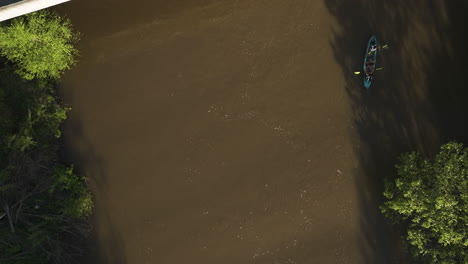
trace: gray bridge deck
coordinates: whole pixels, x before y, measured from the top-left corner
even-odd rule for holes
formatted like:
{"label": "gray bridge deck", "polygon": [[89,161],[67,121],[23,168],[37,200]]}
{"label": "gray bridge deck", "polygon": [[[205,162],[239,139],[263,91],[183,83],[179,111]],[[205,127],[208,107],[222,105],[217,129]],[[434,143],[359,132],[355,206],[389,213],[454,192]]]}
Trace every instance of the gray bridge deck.
{"label": "gray bridge deck", "polygon": [[3,21],[19,16],[36,11],[42,9],[50,7],[70,0],[0,0],[0,21]]}

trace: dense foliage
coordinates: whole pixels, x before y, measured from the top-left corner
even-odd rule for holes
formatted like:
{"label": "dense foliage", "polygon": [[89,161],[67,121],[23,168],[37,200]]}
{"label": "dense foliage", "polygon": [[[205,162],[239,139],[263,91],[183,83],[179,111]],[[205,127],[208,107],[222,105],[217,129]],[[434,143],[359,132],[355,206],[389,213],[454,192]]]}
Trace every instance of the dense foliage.
{"label": "dense foliage", "polygon": [[70,68],[74,62],[74,58],[77,53],[73,45],[77,41],[78,37],[71,29],[70,21],[62,18],[48,11],[40,11],[23,16],[15,19],[0,28],[0,54],[16,65],[16,72],[26,79],[30,80],[34,78],[59,78],[63,71]]}
{"label": "dense foliage", "polygon": [[[61,125],[70,109],[64,106],[57,96],[55,79],[61,71],[56,65],[67,65],[61,62],[63,49],[54,49],[48,46],[48,52],[34,50],[38,44],[31,43],[32,31],[42,41],[67,42],[60,39],[63,31],[71,31],[68,23],[61,24],[65,29],[57,27],[58,17],[48,12],[38,12],[0,25],[0,53],[4,55],[0,60],[3,65],[0,72],[0,263],[5,264],[73,263],[83,251],[79,243],[90,232],[86,217],[91,213],[92,201],[84,178],[73,173],[73,166],[60,162],[58,151],[60,147]],[[43,32],[36,32],[38,25],[44,25]],[[46,64],[39,66],[42,62],[52,62],[47,69]],[[14,33],[13,27],[22,30]],[[23,35],[17,32],[29,32]],[[9,40],[2,39],[7,35]],[[15,57],[10,54],[21,54]],[[13,40],[16,33],[18,38]]]}
{"label": "dense foliage", "polygon": [[462,144],[452,142],[442,146],[440,152],[431,160],[426,159],[420,154],[414,152],[401,155],[397,168],[398,177],[394,180],[386,183],[384,195],[386,200],[381,208],[383,213],[395,222],[401,224],[406,232],[405,237],[411,250],[417,258],[426,263],[455,264],[468,264],[468,148],[464,148]]}

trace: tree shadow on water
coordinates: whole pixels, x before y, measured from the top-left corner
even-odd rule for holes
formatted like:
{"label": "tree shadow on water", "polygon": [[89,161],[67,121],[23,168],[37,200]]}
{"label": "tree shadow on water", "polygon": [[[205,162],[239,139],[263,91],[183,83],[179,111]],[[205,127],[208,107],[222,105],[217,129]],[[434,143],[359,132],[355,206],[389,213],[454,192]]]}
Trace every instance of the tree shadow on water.
{"label": "tree shadow on water", "polygon": [[[104,217],[100,217],[100,228],[105,230],[100,230],[101,237],[98,237],[95,231],[89,239],[88,243],[89,249],[87,254],[83,256],[82,263],[90,263],[100,264],[104,263],[121,264],[126,264],[127,260],[123,246],[123,241],[119,232],[115,228],[112,223],[111,219],[107,213],[103,213],[106,215]],[[104,221],[101,219],[105,219]]]}
{"label": "tree shadow on water", "polygon": [[82,258],[80,263],[99,263],[126,264],[127,260],[124,249],[124,244],[119,231],[116,228],[105,206],[109,204],[106,192],[107,178],[106,166],[104,161],[95,151],[92,143],[88,140],[84,134],[81,122],[72,112],[70,117],[65,123],[64,133],[65,137],[65,146],[63,156],[67,162],[75,165],[75,172],[79,175],[86,176],[89,180],[89,185],[93,195],[94,203],[93,214],[90,218],[90,222],[92,229],[91,235],[87,240],[87,254]]}
{"label": "tree shadow on water", "polygon": [[[442,143],[452,140],[467,142],[468,128],[464,123],[463,117],[468,111],[468,104],[465,103],[468,93],[464,78],[468,68],[466,61],[467,53],[463,46],[468,35],[467,22],[465,18],[468,8],[466,1],[398,0],[364,0],[356,1],[334,0],[325,0],[326,6],[339,23],[330,42],[335,54],[335,58],[341,67],[346,80],[345,90],[351,99],[354,118],[354,127],[358,137],[356,144],[356,152],[360,159],[360,165],[355,174],[356,184],[360,191],[359,201],[361,210],[361,239],[362,253],[367,263],[405,263],[408,257],[401,249],[398,231],[391,227],[380,213],[377,206],[382,202],[383,178],[393,178],[396,172],[394,166],[400,153],[415,150],[431,157]],[[382,44],[389,44],[389,49],[380,51],[376,67],[384,67],[383,71],[377,73],[371,88],[366,91],[362,84],[362,76],[355,76],[352,72],[362,70],[364,51],[370,35],[376,35]]]}

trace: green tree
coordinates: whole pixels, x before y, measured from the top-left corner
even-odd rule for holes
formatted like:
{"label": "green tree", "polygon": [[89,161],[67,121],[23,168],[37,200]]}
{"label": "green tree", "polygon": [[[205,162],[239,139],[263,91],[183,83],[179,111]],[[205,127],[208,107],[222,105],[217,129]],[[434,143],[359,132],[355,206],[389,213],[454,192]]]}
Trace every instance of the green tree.
{"label": "green tree", "polygon": [[72,33],[70,23],[47,11],[41,11],[0,24],[0,60],[4,67],[0,72],[0,264],[76,263],[85,250],[85,239],[89,234],[90,228],[88,220],[93,203],[85,178],[74,173],[73,166],[61,162],[60,147],[61,125],[70,109],[64,105],[56,91],[56,81],[62,72],[73,64],[76,51],[72,45],[76,38],[76,34]]}
{"label": "green tree", "polygon": [[72,31],[71,23],[68,19],[64,19],[49,11],[43,10],[20,17],[14,19],[8,22],[4,22],[0,27],[0,54],[10,61],[14,63],[17,73],[24,78],[30,80],[36,78],[47,78],[58,79],[63,72],[76,62],[74,58],[77,52],[73,45],[78,39],[78,35]]}
{"label": "green tree", "polygon": [[395,180],[386,181],[384,195],[386,199],[380,210],[390,219],[399,224],[406,232],[405,237],[410,250],[419,259],[426,263],[457,264],[468,264],[468,149],[459,143],[451,142],[442,146],[440,152],[431,160],[426,159],[420,154],[415,152],[402,154],[396,167],[398,176]]}
{"label": "green tree", "polygon": [[62,197],[57,208],[61,207],[60,212],[65,216],[78,218],[82,217],[86,217],[90,215],[93,204],[91,195],[85,184],[86,179],[73,173],[73,166],[67,167],[60,165],[55,168],[53,175],[55,181],[49,190],[49,194],[58,193],[57,197]]}
{"label": "green tree", "polygon": [[62,163],[58,154],[60,146],[60,127],[69,108],[65,107],[56,94],[53,81],[40,79],[26,81],[12,71],[11,66],[0,72],[0,133],[0,238],[0,264],[77,263],[77,256],[82,254],[86,248],[82,245],[89,232],[89,226],[87,219],[91,212],[93,203],[85,178],[75,174],[72,166]]}

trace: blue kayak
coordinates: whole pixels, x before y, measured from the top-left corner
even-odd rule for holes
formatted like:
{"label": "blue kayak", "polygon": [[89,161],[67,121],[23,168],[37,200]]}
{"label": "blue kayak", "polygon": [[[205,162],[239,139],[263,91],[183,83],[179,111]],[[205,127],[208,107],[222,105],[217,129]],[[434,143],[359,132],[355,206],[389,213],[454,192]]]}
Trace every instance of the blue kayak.
{"label": "blue kayak", "polygon": [[373,77],[373,75],[376,69],[377,48],[378,44],[376,37],[374,35],[370,37],[366,50],[364,61],[363,70],[365,76],[364,79],[364,84],[365,88],[369,88],[371,85]]}

